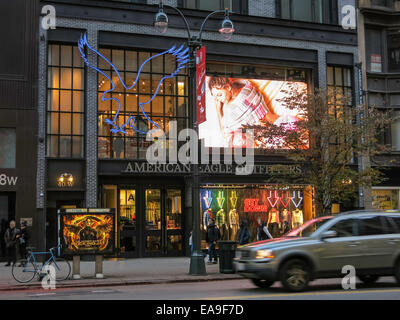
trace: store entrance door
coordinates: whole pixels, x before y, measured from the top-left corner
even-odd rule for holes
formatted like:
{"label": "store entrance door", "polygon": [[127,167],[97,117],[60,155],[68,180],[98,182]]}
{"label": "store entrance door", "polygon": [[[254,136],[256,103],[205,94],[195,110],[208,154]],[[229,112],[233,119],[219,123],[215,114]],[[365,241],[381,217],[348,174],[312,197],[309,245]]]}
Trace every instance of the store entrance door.
{"label": "store entrance door", "polygon": [[183,254],[182,205],[182,190],[177,188],[145,188],[144,193],[145,199],[144,212],[145,210],[144,239],[145,249],[144,256],[177,256]]}

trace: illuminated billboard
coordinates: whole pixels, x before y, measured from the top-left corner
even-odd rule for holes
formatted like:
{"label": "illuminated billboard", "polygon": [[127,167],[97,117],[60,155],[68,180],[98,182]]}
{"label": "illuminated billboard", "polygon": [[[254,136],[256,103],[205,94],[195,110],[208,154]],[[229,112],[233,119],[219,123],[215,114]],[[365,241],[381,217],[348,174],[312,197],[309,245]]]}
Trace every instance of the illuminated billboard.
{"label": "illuminated billboard", "polygon": [[[282,149],[284,144],[278,136],[273,142],[265,142],[269,139],[256,139],[249,144],[249,139],[246,139],[243,129],[250,129],[254,127],[267,128],[273,125],[280,127],[284,126],[292,130],[296,130],[296,124],[302,117],[299,110],[293,107],[289,108],[284,100],[292,95],[307,94],[307,84],[303,82],[250,79],[229,78],[217,76],[207,76],[206,83],[206,121],[199,125],[199,137],[204,140],[206,147],[249,147],[267,149]],[[268,130],[264,133],[268,135]]]}
{"label": "illuminated billboard", "polygon": [[60,235],[59,240],[62,244],[63,252],[65,254],[112,254],[115,248],[114,244],[115,224],[115,214],[113,209],[63,209],[59,211],[59,229]]}

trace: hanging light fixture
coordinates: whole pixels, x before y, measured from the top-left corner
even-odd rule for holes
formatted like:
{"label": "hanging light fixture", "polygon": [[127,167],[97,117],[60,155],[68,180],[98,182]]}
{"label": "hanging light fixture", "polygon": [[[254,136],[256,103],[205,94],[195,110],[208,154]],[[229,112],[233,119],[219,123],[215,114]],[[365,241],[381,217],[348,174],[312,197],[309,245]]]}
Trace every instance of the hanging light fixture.
{"label": "hanging light fixture", "polygon": [[229,12],[228,8],[225,8],[225,17],[223,21],[222,22],[221,27],[219,30],[220,33],[225,40],[229,40],[231,39],[234,32],[235,31],[233,23],[230,19],[229,16]]}
{"label": "hanging light fixture", "polygon": [[168,16],[164,13],[163,9],[163,5],[162,0],[160,0],[159,6],[159,10],[154,19],[154,26],[159,33],[163,34],[167,31],[168,27]]}

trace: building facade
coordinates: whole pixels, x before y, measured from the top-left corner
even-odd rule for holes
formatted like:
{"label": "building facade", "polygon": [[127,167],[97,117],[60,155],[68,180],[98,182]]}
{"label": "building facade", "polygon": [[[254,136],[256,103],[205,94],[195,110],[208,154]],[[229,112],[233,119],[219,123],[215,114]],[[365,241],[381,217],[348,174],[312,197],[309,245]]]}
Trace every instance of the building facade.
{"label": "building facade", "polygon": [[371,203],[373,208],[380,209],[400,209],[399,153],[400,149],[400,120],[399,116],[400,98],[400,1],[359,1],[359,19],[360,61],[362,61],[363,83],[365,94],[365,103],[369,106],[379,107],[383,112],[393,111],[393,122],[380,137],[381,141],[390,147],[391,151],[371,160],[371,166],[381,166],[386,180],[379,185],[373,186],[371,192]]}
{"label": "building facade", "polygon": [[[41,2],[41,6],[52,5],[56,10],[56,29],[40,30],[39,54],[38,123],[39,136],[45,137],[45,143],[39,144],[36,200],[37,214],[43,223],[41,247],[54,245],[57,241],[57,210],[64,208],[115,208],[117,213],[116,244],[120,256],[131,257],[184,255],[188,253],[188,237],[193,225],[192,168],[182,164],[148,165],[145,153],[150,145],[144,135],[129,129],[125,134],[115,134],[105,120],[112,119],[120,125],[135,116],[137,129],[145,131],[151,128],[142,111],[166,133],[175,125],[178,131],[191,127],[195,107],[190,105],[189,76],[186,68],[158,85],[163,77],[171,75],[177,67],[175,59],[167,54],[158,59],[151,58],[175,45],[186,44],[187,32],[180,16],[168,9],[169,27],[165,34],[160,35],[153,26],[153,19],[158,10],[158,1],[93,1],[53,0]],[[229,7],[236,31],[229,41],[222,39],[218,31],[223,16],[216,15],[208,21],[203,33],[203,43],[207,49],[206,80],[228,78],[236,84],[257,84],[272,95],[277,87],[293,83],[307,89],[336,87],[346,92],[357,92],[359,80],[354,65],[359,62],[356,30],[344,30],[340,24],[342,1],[308,0],[305,7],[294,1],[257,0],[239,1],[163,1],[181,9],[187,18],[191,29],[197,32],[208,12]],[[201,166],[200,182],[201,226],[203,231],[210,215],[216,218],[225,239],[235,239],[240,221],[248,220],[255,240],[255,226],[258,218],[270,223],[275,233],[281,232],[282,226],[276,214],[285,210],[296,216],[293,223],[298,224],[315,216],[312,186],[297,184],[295,179],[284,187],[267,182],[266,176],[274,175],[274,165],[282,165],[283,170],[299,174],[304,169],[282,158],[257,149],[255,169],[251,175],[236,176],[229,165]],[[210,109],[207,120],[199,126],[200,137],[207,146],[224,148],[223,135],[213,134],[219,115]],[[88,63],[98,68],[98,73],[84,64],[77,44],[85,33],[89,44],[96,52],[86,48]],[[115,85],[111,100],[103,99],[111,88],[110,81]],[[209,100],[213,97],[213,89],[209,85],[206,89]],[[206,246],[204,231],[201,245]]]}
{"label": "building facade", "polygon": [[2,42],[0,72],[0,208],[0,221],[1,225],[0,238],[0,259],[5,256],[4,232],[10,220],[15,220],[18,228],[22,221],[26,221],[29,227],[36,227],[38,222],[35,215],[36,201],[36,192],[35,188],[36,174],[37,145],[40,139],[37,133],[37,96],[38,92],[37,71],[37,57],[39,18],[39,6],[37,1],[16,0],[18,1],[1,1],[2,18],[0,24],[3,31],[1,38]]}

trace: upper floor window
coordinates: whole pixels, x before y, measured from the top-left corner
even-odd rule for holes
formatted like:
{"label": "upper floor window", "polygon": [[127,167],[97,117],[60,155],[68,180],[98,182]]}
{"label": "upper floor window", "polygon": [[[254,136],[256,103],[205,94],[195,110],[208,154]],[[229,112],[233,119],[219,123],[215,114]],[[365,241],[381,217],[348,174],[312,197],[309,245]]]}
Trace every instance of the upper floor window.
{"label": "upper floor window", "polygon": [[282,19],[286,19],[310,22],[333,24],[337,23],[337,1],[331,0],[278,0],[278,5],[280,5],[280,9],[276,10]]}
{"label": "upper floor window", "polygon": [[84,68],[82,59],[77,46],[52,44],[48,48],[48,71],[47,124],[47,156],[52,157],[63,157],[78,158],[83,157],[84,153]]}
{"label": "upper floor window", "polygon": [[232,12],[243,14],[248,14],[248,0],[178,0],[178,7],[183,7],[183,8],[203,10],[211,11],[222,10],[228,8]]}
{"label": "upper floor window", "polygon": [[16,168],[16,128],[0,128],[0,168]]}
{"label": "upper floor window", "polygon": [[388,62],[389,72],[399,72],[400,70],[400,30],[396,30],[397,33],[389,34],[388,37]]}

